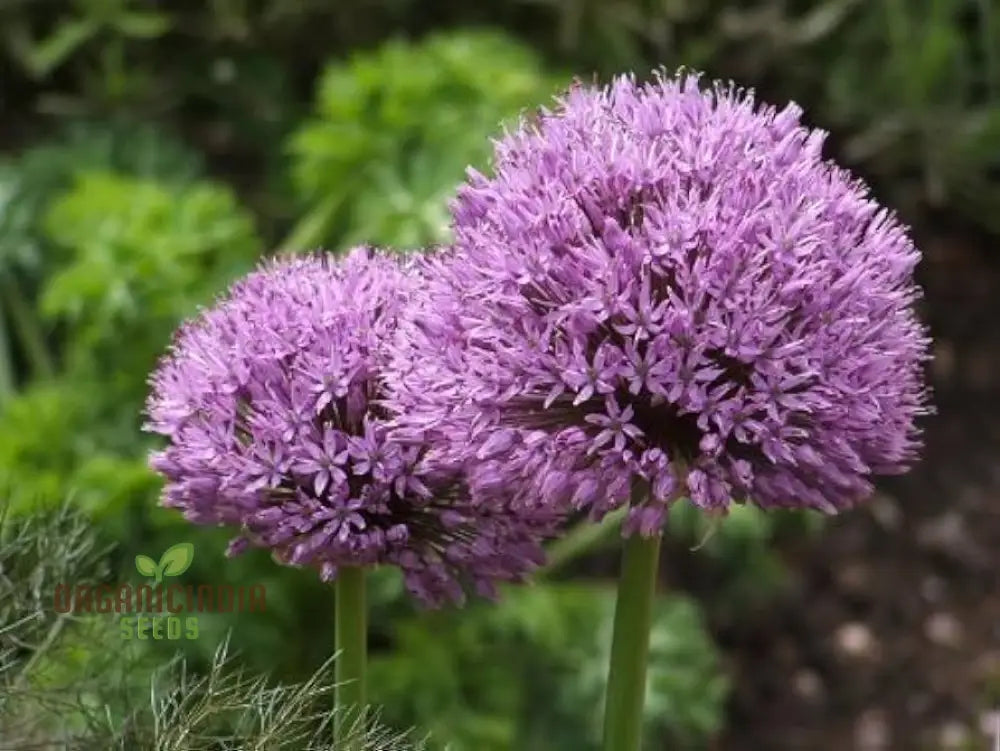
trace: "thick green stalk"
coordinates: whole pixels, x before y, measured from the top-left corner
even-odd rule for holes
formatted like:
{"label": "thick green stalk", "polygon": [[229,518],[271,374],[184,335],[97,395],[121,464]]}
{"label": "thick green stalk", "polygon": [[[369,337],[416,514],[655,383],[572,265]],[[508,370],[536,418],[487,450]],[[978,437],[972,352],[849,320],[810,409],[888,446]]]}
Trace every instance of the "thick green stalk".
{"label": "thick green stalk", "polygon": [[[653,603],[655,595],[661,536],[647,538],[634,534],[625,541],[618,590],[606,698],[603,751],[636,751],[640,750],[643,709],[646,689],[646,674]],[[644,488],[637,488],[635,493],[646,492]]]}
{"label": "thick green stalk", "polygon": [[335,620],[337,657],[336,662],[336,701],[335,732],[337,747],[350,751],[360,747],[360,740],[363,736],[364,710],[367,704],[366,687],[367,619],[365,587],[365,569],[358,567],[344,567],[339,570],[335,581],[336,593],[336,613]]}

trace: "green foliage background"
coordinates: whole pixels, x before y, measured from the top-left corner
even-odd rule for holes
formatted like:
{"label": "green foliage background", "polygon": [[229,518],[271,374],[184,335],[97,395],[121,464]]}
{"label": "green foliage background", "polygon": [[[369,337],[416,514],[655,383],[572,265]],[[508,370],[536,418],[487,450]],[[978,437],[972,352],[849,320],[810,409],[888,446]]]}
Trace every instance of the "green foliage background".
{"label": "green foliage background", "polygon": [[[69,501],[87,514],[102,540],[114,544],[105,578],[134,577],[134,555],[157,556],[176,541],[193,541],[197,554],[186,581],[265,582],[269,612],[256,618],[206,617],[198,642],[152,646],[165,652],[180,646],[205,669],[227,631],[249,667],[288,680],[302,680],[327,658],[332,644],[331,591],[303,572],[278,568],[263,551],[226,561],[224,531],[193,529],[155,504],[159,484],[144,466],[152,442],[140,432],[147,375],[177,324],[270,252],[345,247],[363,241],[414,249],[447,240],[447,201],[468,164],[487,169],[490,139],[507,123],[543,104],[572,78],[682,64],[758,87],[767,99],[798,99],[815,125],[834,131],[833,154],[868,177],[879,194],[916,225],[939,215],[997,235],[1000,198],[1000,12],[991,0],[825,0],[821,2],[652,0],[506,0],[489,4],[403,0],[286,3],[279,0],[214,0],[204,3],[156,3],[140,0],[0,4],[0,40],[5,68],[0,127],[0,490],[17,515]],[[605,582],[584,572],[614,573],[613,535],[603,535],[532,588],[510,591],[500,606],[430,614],[413,611],[392,572],[377,572],[373,582],[374,697],[390,724],[430,730],[432,749],[588,749],[595,745],[610,599]],[[726,676],[702,611],[736,616],[779,592],[785,574],[773,540],[815,530],[812,519],[765,517],[745,507],[713,526],[682,506],[671,521],[671,534],[717,566],[723,583],[707,602],[667,594],[660,601],[654,638],[647,723],[650,743],[705,749],[725,724]]]}

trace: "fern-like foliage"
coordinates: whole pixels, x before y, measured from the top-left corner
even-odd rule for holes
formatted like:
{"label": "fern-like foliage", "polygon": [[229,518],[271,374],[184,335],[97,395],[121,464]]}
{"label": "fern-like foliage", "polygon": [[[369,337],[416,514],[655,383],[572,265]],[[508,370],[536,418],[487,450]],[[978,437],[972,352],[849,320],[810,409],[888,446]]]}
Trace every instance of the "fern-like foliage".
{"label": "fern-like foliage", "polygon": [[[107,550],[99,548],[90,523],[68,503],[57,508],[32,515],[10,515],[5,507],[0,513],[0,719],[0,751],[94,751],[267,751],[276,750],[341,751],[332,741],[334,675],[332,658],[304,680],[283,685],[249,672],[223,639],[206,669],[194,674],[179,657],[164,663],[138,641],[122,641],[115,615],[56,613],[52,602],[58,585],[98,584],[107,576]],[[411,734],[391,731],[378,723],[377,719],[354,730],[358,751],[416,751],[423,747]]]}

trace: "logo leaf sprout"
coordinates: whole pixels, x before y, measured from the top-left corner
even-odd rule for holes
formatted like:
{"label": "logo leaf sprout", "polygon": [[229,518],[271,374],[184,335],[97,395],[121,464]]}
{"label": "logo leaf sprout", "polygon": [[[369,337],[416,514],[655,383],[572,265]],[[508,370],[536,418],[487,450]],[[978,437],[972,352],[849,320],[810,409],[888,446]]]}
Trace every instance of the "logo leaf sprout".
{"label": "logo leaf sprout", "polygon": [[158,564],[147,555],[136,555],[135,562],[137,571],[142,575],[148,577],[153,577],[157,584],[161,583],[164,576],[173,577],[178,576],[186,571],[192,563],[194,554],[194,547],[192,543],[185,542],[173,545],[164,552]]}
{"label": "logo leaf sprout", "polygon": [[138,572],[143,576],[150,577],[155,577],[157,565],[153,559],[145,555],[136,555],[135,561]]}

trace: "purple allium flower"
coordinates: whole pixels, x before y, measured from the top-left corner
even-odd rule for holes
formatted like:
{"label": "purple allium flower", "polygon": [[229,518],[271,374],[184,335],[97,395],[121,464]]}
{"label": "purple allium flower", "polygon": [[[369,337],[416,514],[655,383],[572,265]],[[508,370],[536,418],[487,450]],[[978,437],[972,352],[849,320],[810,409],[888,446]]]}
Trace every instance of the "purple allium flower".
{"label": "purple allium flower", "polygon": [[317,567],[325,580],[334,576],[338,567],[390,563],[401,567],[410,591],[429,604],[462,599],[462,585],[472,584],[480,594],[492,595],[494,581],[518,579],[541,560],[540,535],[549,515],[543,512],[512,513],[501,504],[474,504],[460,467],[440,461],[433,445],[393,440],[381,402],[388,348],[398,318],[417,283],[415,276],[390,257],[359,248],[340,262],[321,255],[269,263],[237,284],[223,300],[180,329],[171,350],[152,377],[148,429],[168,437],[168,447],[151,458],[151,465],[167,478],[163,504],[180,509],[194,523],[239,526],[243,533],[229,548],[234,553],[253,545],[270,548],[279,562]]}
{"label": "purple allium flower", "polygon": [[912,308],[920,293],[911,276],[920,256],[895,216],[872,200],[865,186],[821,156],[824,134],[804,127],[794,104],[780,111],[754,102],[752,93],[720,85],[705,89],[696,75],[660,76],[648,84],[623,76],[604,89],[573,87],[554,109],[497,142],[493,178],[471,172],[453,207],[456,245],[445,257],[431,260],[431,282],[421,291],[416,322],[404,326],[396,358],[411,365],[392,398],[405,424],[450,426],[456,449],[478,458],[477,482],[508,494],[515,503],[604,512],[626,503],[635,480],[648,482],[650,499],[632,510],[625,530],[652,534],[663,525],[668,504],[682,494],[704,509],[723,513],[732,502],[838,511],[871,493],[871,476],[905,471],[920,447],[914,418],[929,412],[922,371],[930,343]]}

